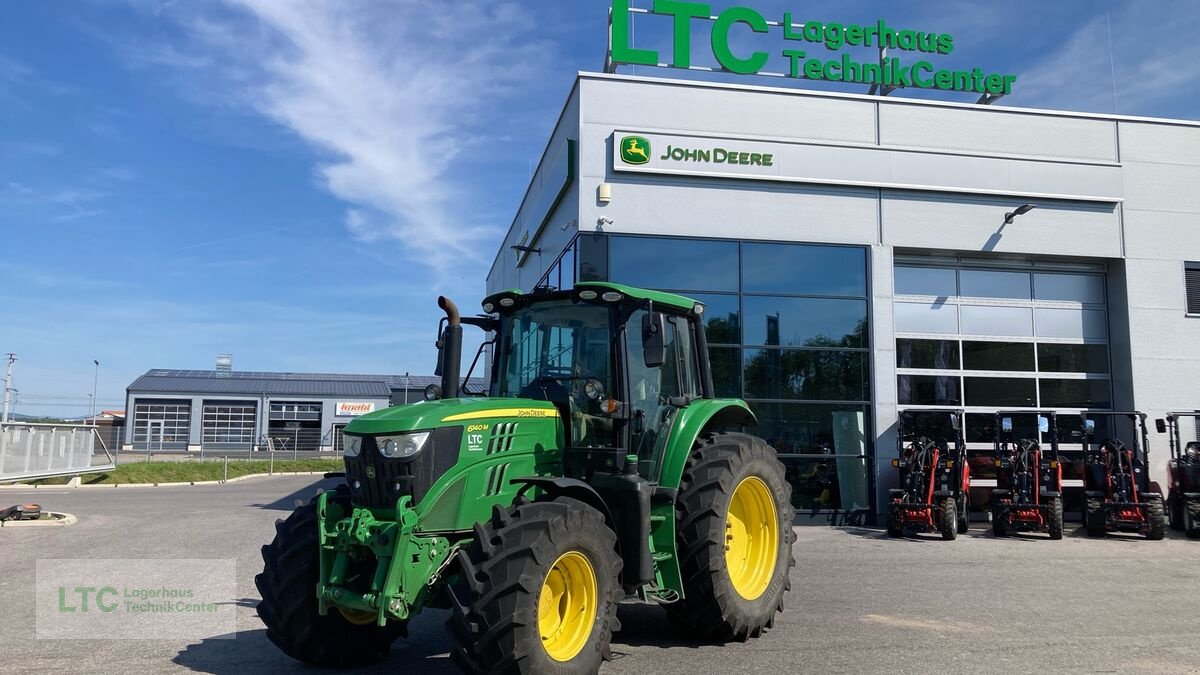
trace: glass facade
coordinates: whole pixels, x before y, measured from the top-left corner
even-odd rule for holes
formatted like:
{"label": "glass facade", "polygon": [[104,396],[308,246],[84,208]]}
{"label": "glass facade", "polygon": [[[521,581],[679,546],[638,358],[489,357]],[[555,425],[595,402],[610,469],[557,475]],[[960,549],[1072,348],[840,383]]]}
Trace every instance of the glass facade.
{"label": "glass facade", "polygon": [[761,422],[752,432],[764,438],[779,452],[793,487],[793,502],[801,513],[864,513],[872,511],[873,492],[867,455],[871,398],[867,252],[866,247],[615,235],[582,235],[572,250],[578,255],[580,280],[603,280],[683,294],[705,304],[705,325],[716,395],[746,399]]}

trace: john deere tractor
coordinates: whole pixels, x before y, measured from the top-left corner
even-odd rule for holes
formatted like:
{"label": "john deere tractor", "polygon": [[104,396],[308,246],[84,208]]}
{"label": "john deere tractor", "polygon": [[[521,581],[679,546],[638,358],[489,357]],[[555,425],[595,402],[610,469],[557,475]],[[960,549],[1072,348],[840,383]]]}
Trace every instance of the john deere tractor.
{"label": "john deere tractor", "polygon": [[[255,581],[263,599],[257,608],[270,640],[292,657],[311,664],[340,666],[366,663],[383,657],[414,615],[428,607],[450,609],[448,628],[456,643],[453,656],[470,672],[595,672],[609,655],[618,602],[630,596],[659,603],[694,636],[720,642],[760,636],[781,612],[792,566],[791,491],[774,450],[756,436],[725,431],[757,424],[744,401],[715,398],[702,320],[703,306],[685,297],[590,281],[570,290],[506,291],[485,298],[482,316],[462,317],[451,300],[439,298],[444,313],[438,338],[441,384],[429,387],[424,401],[360,416],[345,428],[345,483],[296,508],[263,551],[265,568]],[[465,391],[459,381],[463,324],[494,334],[475,356],[467,380],[486,346],[492,350],[489,391]]]}

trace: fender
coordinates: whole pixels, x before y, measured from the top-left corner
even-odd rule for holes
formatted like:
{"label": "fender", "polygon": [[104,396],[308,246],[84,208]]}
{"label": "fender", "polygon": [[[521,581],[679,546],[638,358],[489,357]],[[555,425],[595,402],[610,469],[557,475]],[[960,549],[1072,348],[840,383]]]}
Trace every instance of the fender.
{"label": "fender", "polygon": [[757,418],[744,401],[737,399],[698,399],[679,409],[667,440],[658,483],[664,488],[678,489],[685,466],[698,437],[708,426],[731,426],[752,427],[758,424]]}
{"label": "fender", "polygon": [[613,517],[607,505],[596,490],[589,484],[581,480],[564,477],[523,477],[510,480],[510,484],[521,486],[516,495],[517,500],[532,488],[538,488],[553,496],[564,496],[573,498],[588,504],[599,510],[610,527],[614,525]]}

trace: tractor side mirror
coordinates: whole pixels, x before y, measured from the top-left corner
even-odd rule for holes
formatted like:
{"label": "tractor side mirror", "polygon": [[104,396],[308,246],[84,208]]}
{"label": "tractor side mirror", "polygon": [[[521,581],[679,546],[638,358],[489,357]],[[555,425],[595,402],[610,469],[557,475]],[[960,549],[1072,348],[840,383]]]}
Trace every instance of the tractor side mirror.
{"label": "tractor side mirror", "polygon": [[1095,431],[1095,421],[1090,419],[1084,421],[1084,433],[1089,436],[1094,435]]}
{"label": "tractor side mirror", "polygon": [[1164,418],[1159,418],[1155,420],[1155,425],[1157,432],[1161,434],[1167,432],[1166,426],[1166,422]]}
{"label": "tractor side mirror", "polygon": [[1013,428],[1013,422],[1011,417],[1005,417],[1001,419],[1001,427],[1002,431],[1007,432],[1012,432]]}
{"label": "tractor side mirror", "polygon": [[1041,433],[1049,433],[1049,421],[1047,417],[1043,416],[1038,416],[1038,428]]}
{"label": "tractor side mirror", "polygon": [[643,316],[642,325],[643,361],[646,368],[655,368],[660,367],[666,362],[666,350],[664,337],[665,333],[665,316],[660,313],[652,312]]}
{"label": "tractor side mirror", "polygon": [[956,431],[960,430],[961,426],[959,416],[955,414],[950,414],[950,421],[952,429]]}

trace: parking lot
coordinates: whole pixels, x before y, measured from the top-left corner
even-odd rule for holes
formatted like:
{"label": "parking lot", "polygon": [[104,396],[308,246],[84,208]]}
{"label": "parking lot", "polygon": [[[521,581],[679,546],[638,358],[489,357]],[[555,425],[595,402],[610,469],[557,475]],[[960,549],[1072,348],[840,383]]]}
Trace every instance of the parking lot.
{"label": "parking lot", "polygon": [[[601,672],[1025,672],[1055,670],[1123,672],[1196,672],[1200,667],[1200,641],[1196,641],[1195,617],[1200,598],[1196,577],[1200,544],[1171,531],[1164,542],[1148,542],[1129,535],[1089,540],[1071,523],[1065,540],[1052,543],[1041,534],[996,541],[980,522],[971,533],[951,543],[933,537],[890,540],[877,528],[802,527],[795,547],[797,563],[787,609],[765,637],[742,644],[700,645],[672,632],[659,608],[632,604],[620,610],[623,629],[614,640],[614,660]],[[308,498],[321,483],[305,477],[276,477],[220,486],[156,488],[0,490],[3,505],[34,499],[47,508],[77,514],[79,523],[64,528],[0,528],[0,605],[6,609],[6,625],[0,632],[0,670],[7,672],[103,670],[154,671],[180,669],[217,673],[302,670],[269,644],[256,617],[253,577],[260,569],[259,547],[272,537],[274,519],[285,516],[296,498]],[[235,640],[209,639],[188,643],[165,641],[51,641],[34,639],[33,583],[37,558],[237,558],[238,633]],[[379,672],[456,672],[447,655],[451,643],[442,628],[444,613],[431,612],[414,621],[409,639],[398,642]]]}

